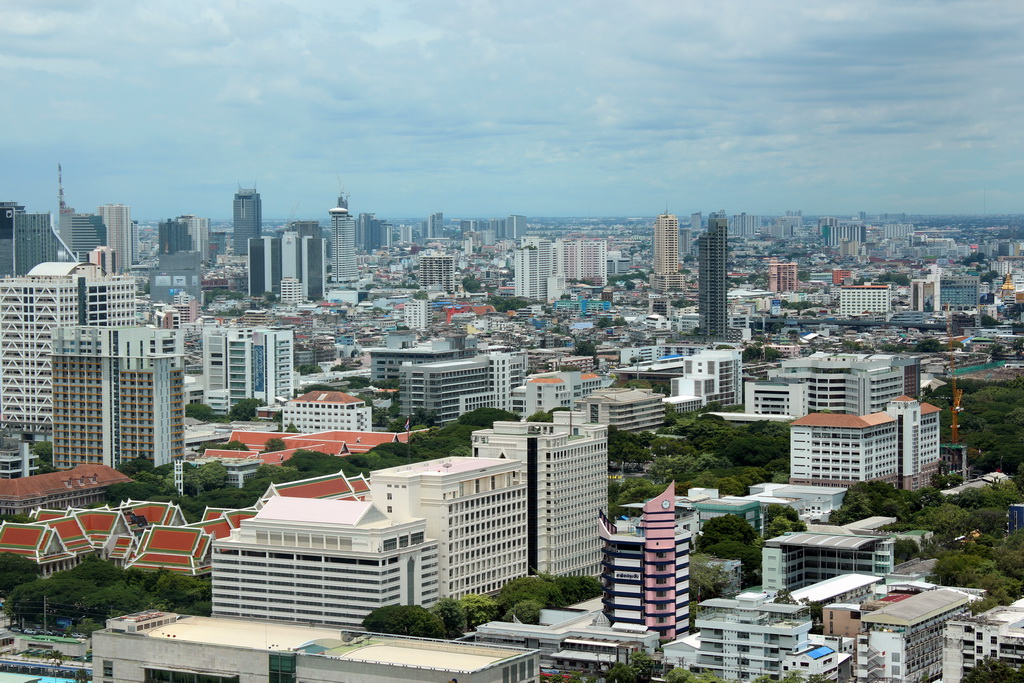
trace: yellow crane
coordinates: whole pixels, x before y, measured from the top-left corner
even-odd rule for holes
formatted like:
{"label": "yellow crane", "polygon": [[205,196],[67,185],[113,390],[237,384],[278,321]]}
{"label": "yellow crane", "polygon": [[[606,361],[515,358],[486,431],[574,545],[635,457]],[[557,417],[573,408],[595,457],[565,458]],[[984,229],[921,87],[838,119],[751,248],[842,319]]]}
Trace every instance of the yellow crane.
{"label": "yellow crane", "polygon": [[961,402],[963,394],[963,390],[958,388],[955,370],[955,343],[953,333],[953,325],[952,310],[947,307],[947,329],[950,373],[952,393],[951,420],[951,443],[955,445],[959,444],[959,421],[958,417],[959,413],[962,409]]}

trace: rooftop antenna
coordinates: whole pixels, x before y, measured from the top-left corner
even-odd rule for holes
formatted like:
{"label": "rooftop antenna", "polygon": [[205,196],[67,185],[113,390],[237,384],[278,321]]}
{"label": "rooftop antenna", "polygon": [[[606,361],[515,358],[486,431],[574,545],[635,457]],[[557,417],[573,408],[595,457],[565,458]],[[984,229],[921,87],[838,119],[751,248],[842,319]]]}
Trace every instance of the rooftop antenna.
{"label": "rooftop antenna", "polygon": [[286,225],[286,231],[290,230],[294,220],[297,210],[299,207],[301,202],[297,202],[293,208],[289,217],[289,219]]}
{"label": "rooftop antenna", "polygon": [[67,206],[65,199],[64,190],[62,182],[62,168],[60,163],[58,163],[58,190],[59,212],[60,216],[74,214],[74,209]]}

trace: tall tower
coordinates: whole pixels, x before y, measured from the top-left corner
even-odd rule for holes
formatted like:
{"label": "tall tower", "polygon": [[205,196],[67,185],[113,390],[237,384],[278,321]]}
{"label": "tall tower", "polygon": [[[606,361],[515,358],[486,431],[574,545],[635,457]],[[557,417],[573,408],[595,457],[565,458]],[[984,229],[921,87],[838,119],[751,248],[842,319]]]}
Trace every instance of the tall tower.
{"label": "tall tower", "polygon": [[118,272],[123,272],[129,269],[134,260],[134,247],[132,234],[132,226],[131,207],[121,204],[110,204],[97,207],[96,213],[102,220],[106,228],[106,245],[114,249],[118,266]]}
{"label": "tall tower", "polygon": [[239,188],[234,196],[233,209],[233,227],[234,249],[235,255],[246,255],[248,248],[248,239],[257,238],[261,236],[262,216],[261,197],[255,188],[249,189]]}
{"label": "tall tower", "polygon": [[437,238],[442,236],[444,219],[443,216],[443,212],[438,212],[430,215],[428,221],[426,238],[429,239]]}
{"label": "tall tower", "polygon": [[666,213],[658,216],[654,224],[653,259],[653,273],[651,277],[651,285],[653,290],[660,293],[681,289],[683,285],[683,278],[679,271],[679,229],[678,218],[672,214]]}
{"label": "tall tower", "polygon": [[705,335],[725,337],[728,325],[727,304],[727,271],[728,221],[726,217],[713,214],[709,217],[707,231],[698,238],[699,280],[698,306],[701,330]]}
{"label": "tall tower", "polygon": [[331,225],[332,251],[332,281],[337,282],[349,282],[356,279],[358,275],[355,252],[355,221],[346,207],[336,207],[329,210]]}
{"label": "tall tower", "polygon": [[178,221],[186,224],[191,245],[190,250],[199,252],[201,260],[205,263],[211,258],[209,241],[210,223],[210,218],[199,217],[187,214],[178,217]]}

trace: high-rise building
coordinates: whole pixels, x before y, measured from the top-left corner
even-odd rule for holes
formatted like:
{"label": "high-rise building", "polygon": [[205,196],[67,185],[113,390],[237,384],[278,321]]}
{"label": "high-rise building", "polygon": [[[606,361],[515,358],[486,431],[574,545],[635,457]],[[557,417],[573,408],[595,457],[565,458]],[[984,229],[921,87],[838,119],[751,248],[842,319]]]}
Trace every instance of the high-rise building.
{"label": "high-rise building", "polygon": [[425,237],[429,239],[440,237],[443,235],[443,227],[444,223],[443,212],[437,212],[430,215],[427,222],[427,229]]}
{"label": "high-rise building", "polygon": [[15,202],[0,202],[0,276],[6,277],[15,275],[15,216],[19,213],[24,213],[24,207],[19,205]]}
{"label": "high-rise building", "polygon": [[400,397],[403,415],[411,415],[420,411],[433,414],[438,423],[450,422],[467,412],[480,408],[494,408],[510,411],[512,389],[519,386],[525,377],[527,364],[525,353],[513,353],[490,353],[464,359],[416,364],[405,363],[399,369]]}
{"label": "high-rise building", "polygon": [[426,289],[435,289],[452,294],[456,291],[456,276],[455,257],[451,255],[439,254],[428,254],[420,256],[418,276],[420,286]]}
{"label": "high-rise building", "polygon": [[53,396],[53,462],[57,467],[68,468],[83,464],[102,464],[115,468],[132,459],[145,458],[160,466],[184,456],[184,352],[182,336],[178,331],[139,327],[112,327],[75,326],[54,329],[52,358]]}
{"label": "high-rise building", "polygon": [[101,216],[94,214],[83,214],[76,213],[61,217],[63,221],[61,238],[74,254],[77,261],[86,261],[89,252],[97,247],[106,245],[107,230]]}
{"label": "high-rise building", "polygon": [[431,323],[430,304],[429,300],[422,300],[412,299],[405,303],[403,309],[403,324],[411,330],[423,331],[428,329]]}
{"label": "high-rise building", "polygon": [[516,297],[536,299],[548,302],[560,298],[564,291],[565,279],[558,271],[558,258],[551,240],[538,237],[525,237],[522,241],[522,247],[514,251],[514,266],[515,270],[514,289]]}
{"label": "high-rise building", "polygon": [[603,285],[607,283],[608,241],[605,239],[564,238],[556,240],[556,254],[559,260],[558,268],[560,273],[567,281],[588,282],[594,285]]}
{"label": "high-rise building", "polygon": [[679,228],[677,216],[666,213],[658,216],[654,224],[653,257],[653,272],[651,276],[651,287],[655,292],[662,293],[681,289],[684,285],[684,279],[679,270]]}
{"label": "high-rise building", "polygon": [[133,223],[131,215],[131,207],[121,204],[108,204],[97,207],[96,213],[102,220],[106,228],[106,240],[105,244],[115,250],[118,267],[118,273],[127,271],[136,260],[135,247],[133,236]]}
{"label": "high-rise building", "polygon": [[94,264],[62,263],[40,263],[25,276],[0,279],[0,336],[5,342],[0,348],[0,415],[7,428],[29,432],[49,431],[51,419],[51,363],[52,333],[54,329],[75,325],[102,326],[127,326],[135,323],[135,281],[130,277],[106,275]]}
{"label": "high-rise building", "polygon": [[355,236],[356,228],[355,221],[346,207],[336,207],[330,209],[332,248],[332,270],[331,279],[335,282],[350,282],[356,279],[358,275],[355,250]]}
{"label": "high-rise building", "polygon": [[293,221],[289,226],[288,231],[297,232],[300,238],[305,237],[323,238],[324,234],[319,221],[315,220],[303,220],[299,221]]}
{"label": "high-rise building", "polygon": [[169,219],[158,223],[158,254],[173,254],[182,251],[199,251],[193,247],[188,224],[182,220]]}
{"label": "high-rise building", "polygon": [[709,219],[707,231],[698,238],[699,275],[698,288],[698,307],[701,333],[711,336],[725,336],[728,326],[727,289],[728,220],[723,216],[712,215]]}
{"label": "high-rise building", "polygon": [[234,196],[233,207],[233,229],[234,249],[235,255],[247,255],[250,239],[260,237],[262,229],[262,214],[261,197],[255,188],[249,189],[239,188]]}
{"label": "high-rise building", "polygon": [[186,224],[191,245],[189,249],[200,253],[201,258],[204,263],[212,260],[210,249],[210,222],[209,218],[198,217],[190,214],[186,214],[178,217],[178,221]]}
{"label": "high-rise building", "polygon": [[681,228],[679,236],[679,258],[682,260],[692,255],[692,240],[693,232],[691,228]]}
{"label": "high-rise building", "polygon": [[699,232],[702,226],[702,216],[701,212],[696,212],[691,214],[690,225],[691,230],[695,232]]}
{"label": "high-rise building", "polygon": [[101,267],[105,273],[115,273],[118,269],[118,262],[116,250],[108,246],[101,246],[93,250],[89,255],[88,262]]}
{"label": "high-rise building", "polygon": [[496,421],[491,428],[472,432],[473,457],[513,459],[525,464],[527,491],[527,564],[532,572],[571,575],[597,576],[600,572],[601,542],[595,518],[607,505],[607,426],[587,422],[581,413],[554,412],[555,423]]}
{"label": "high-rise building", "polygon": [[50,213],[25,213],[14,211],[14,244],[13,248],[14,268],[13,275],[20,276],[25,275],[38,264],[50,262],[77,262],[75,256],[63,241],[53,227]]}
{"label": "high-rise building", "polygon": [[780,263],[773,259],[769,264],[768,273],[768,287],[769,291],[778,293],[787,292],[795,292],[799,287],[797,263]]}
{"label": "high-rise building", "polygon": [[269,404],[290,399],[293,395],[294,383],[293,359],[294,355],[294,332],[289,329],[259,329],[210,327],[203,330],[203,373],[206,380],[207,404],[219,412],[225,413],[241,400],[256,398]]}
{"label": "high-rise building", "polygon": [[248,267],[248,287],[250,296],[261,296],[267,292],[280,294],[280,284],[282,277],[282,239],[277,237],[264,236],[250,239],[247,251]]}
{"label": "high-rise building", "polygon": [[760,225],[760,216],[749,215],[744,212],[733,216],[731,227],[731,231],[738,236],[750,237],[755,235]]}
{"label": "high-rise building", "polygon": [[684,528],[677,528],[674,485],[670,484],[661,494],[644,503],[640,521],[614,522],[600,511],[600,532],[603,543],[602,581],[604,613],[611,624],[628,624],[630,628],[644,628],[658,632],[662,639],[679,638],[689,630],[689,556],[691,536]]}
{"label": "high-rise building", "polygon": [[521,215],[511,215],[506,218],[505,225],[505,238],[517,240],[525,236],[526,228],[526,217]]}
{"label": "high-rise building", "polygon": [[891,298],[892,292],[888,284],[848,285],[840,287],[840,302],[839,313],[844,316],[852,316],[867,313],[887,313],[892,309]]}
{"label": "high-rise building", "polygon": [[281,273],[283,278],[293,278],[299,281],[302,300],[320,301],[324,298],[326,290],[326,241],[321,237],[303,236],[297,232],[285,232],[281,238]]}

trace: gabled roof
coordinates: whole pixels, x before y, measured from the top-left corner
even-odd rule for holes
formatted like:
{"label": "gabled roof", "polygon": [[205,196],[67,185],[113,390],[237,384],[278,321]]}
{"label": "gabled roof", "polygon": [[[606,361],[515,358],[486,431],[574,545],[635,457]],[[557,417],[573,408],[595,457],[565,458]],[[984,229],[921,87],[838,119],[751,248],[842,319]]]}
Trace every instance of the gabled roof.
{"label": "gabled roof", "polygon": [[57,531],[44,524],[22,523],[5,522],[0,523],[0,552],[9,552],[27,557],[38,563],[42,563],[72,557],[61,541]]}
{"label": "gabled roof", "polygon": [[265,501],[274,496],[280,496],[298,498],[359,500],[361,494],[369,490],[369,486],[362,474],[349,480],[341,471],[337,473],[301,480],[270,485],[262,498]]}
{"label": "gabled roof", "polygon": [[171,571],[196,575],[209,573],[211,565],[211,536],[201,528],[155,525],[146,529],[139,541],[138,549],[127,563],[128,567],[147,569],[167,569]]}
{"label": "gabled roof", "polygon": [[88,465],[84,464],[68,470],[12,479],[0,479],[0,499],[29,499],[61,494],[71,490],[87,490],[105,487],[113,484],[132,482],[131,478],[106,465]]}
{"label": "gabled roof", "polygon": [[290,403],[313,403],[336,404],[347,404],[364,403],[363,399],[338,391],[313,391],[302,395],[291,400]]}
{"label": "gabled roof", "polygon": [[854,428],[864,428],[894,422],[895,418],[883,412],[862,416],[842,414],[820,413],[813,413],[793,421],[790,425],[801,426],[833,427]]}

